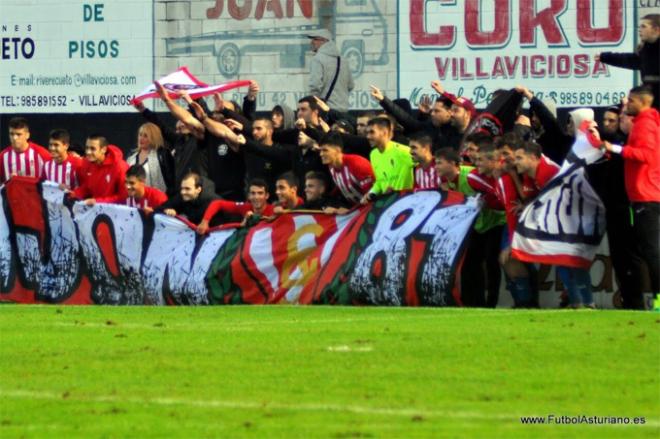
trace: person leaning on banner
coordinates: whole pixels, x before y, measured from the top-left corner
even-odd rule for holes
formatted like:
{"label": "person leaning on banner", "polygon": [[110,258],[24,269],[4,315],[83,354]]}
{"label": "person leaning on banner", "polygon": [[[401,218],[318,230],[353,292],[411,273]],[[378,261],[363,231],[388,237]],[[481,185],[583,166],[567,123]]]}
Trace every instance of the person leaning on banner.
{"label": "person leaning on banner", "polygon": [[632,128],[626,145],[622,146],[604,142],[602,147],[611,153],[620,154],[624,161],[624,174],[626,191],[633,208],[633,225],[634,235],[639,251],[649,270],[652,292],[654,296],[653,310],[660,310],[660,247],[660,114],[652,105],[654,97],[650,88],[643,86],[630,89],[626,108],[627,115],[634,116]]}
{"label": "person leaning on banner", "polygon": [[277,177],[276,184],[276,195],[278,200],[274,208],[274,214],[281,214],[296,208],[304,204],[304,200],[297,195],[299,183],[297,177],[291,172],[286,172]]}
{"label": "person leaning on banner", "polygon": [[267,182],[262,179],[254,178],[248,184],[248,192],[247,196],[248,202],[237,202],[225,200],[215,200],[210,203],[204,212],[203,217],[197,228],[198,234],[206,234],[212,225],[228,223],[229,222],[244,221],[249,217],[256,215],[263,217],[268,217],[274,215],[274,206],[268,203],[269,195]]}
{"label": "person leaning on banner", "polygon": [[640,43],[635,52],[631,53],[623,53],[603,52],[596,58],[603,63],[618,67],[635,70],[640,70],[641,78],[643,84],[651,88],[654,98],[653,106],[660,111],[660,14],[648,14],[641,18],[638,31]]}
{"label": "person leaning on banner", "polygon": [[412,190],[414,185],[413,171],[414,163],[410,152],[410,148],[392,141],[393,131],[392,121],[385,117],[377,117],[369,121],[367,137],[372,147],[370,159],[375,177],[374,183],[368,193],[363,196],[360,204],[366,204],[373,200],[376,196],[397,191]]}
{"label": "person leaning on banner", "polygon": [[292,210],[322,210],[326,213],[333,214],[342,214],[349,211],[339,200],[334,198],[329,195],[329,183],[326,174],[318,172],[310,171],[305,177],[305,186],[304,191],[305,195],[305,199],[304,203]]}
{"label": "person leaning on banner", "polygon": [[309,88],[310,94],[321,98],[332,108],[340,112],[347,112],[349,104],[349,93],[354,89],[354,83],[351,71],[348,63],[341,59],[340,55],[329,31],[325,29],[319,29],[307,34],[313,51],[315,54],[311,60]]}
{"label": "person leaning on banner", "polygon": [[182,180],[179,194],[169,200],[158,207],[155,211],[159,213],[164,213],[169,216],[180,216],[185,218],[191,223],[196,225],[200,223],[207,208],[211,202],[217,198],[214,191],[206,188],[206,183],[208,180],[203,179],[199,174],[193,173],[188,173]]}
{"label": "person leaning on banner", "polygon": [[111,202],[118,198],[126,198],[125,175],[128,165],[124,162],[122,150],[114,145],[110,145],[105,137],[98,134],[94,134],[87,137],[85,149],[85,159],[79,169],[79,186],[72,193],[75,198],[84,200],[85,205],[92,206],[97,202]]}
{"label": "person leaning on banner", "polygon": [[147,177],[145,169],[140,165],[133,165],[126,171],[125,183],[127,196],[123,198],[119,197],[112,201],[116,204],[120,204],[141,209],[146,213],[149,214],[168,200],[167,194],[155,188],[146,185],[146,181]]}

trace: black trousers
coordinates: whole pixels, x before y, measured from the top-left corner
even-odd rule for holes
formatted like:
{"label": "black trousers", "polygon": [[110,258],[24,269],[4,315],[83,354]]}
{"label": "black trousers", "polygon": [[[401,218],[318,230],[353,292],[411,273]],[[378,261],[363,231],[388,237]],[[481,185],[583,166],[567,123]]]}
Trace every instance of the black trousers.
{"label": "black trousers", "polygon": [[660,202],[644,202],[642,203],[633,203],[633,227],[635,239],[641,258],[646,262],[650,277],[651,291],[654,295],[660,293]]}
{"label": "black trousers", "polygon": [[461,299],[465,307],[495,307],[498,301],[501,278],[501,270],[498,261],[502,231],[503,226],[497,226],[483,233],[473,232],[470,238],[461,273]]}
{"label": "black trousers", "polygon": [[635,239],[630,238],[635,236],[631,221],[630,208],[628,204],[607,206],[606,215],[607,231],[610,257],[621,295],[624,309],[644,309],[642,286],[643,262]]}

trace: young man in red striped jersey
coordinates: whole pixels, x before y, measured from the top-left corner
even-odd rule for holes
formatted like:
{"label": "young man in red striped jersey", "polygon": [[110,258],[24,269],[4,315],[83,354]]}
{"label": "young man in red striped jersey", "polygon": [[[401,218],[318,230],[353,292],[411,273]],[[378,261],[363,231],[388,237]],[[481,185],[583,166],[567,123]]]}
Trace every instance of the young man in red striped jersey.
{"label": "young man in red striped jersey", "polygon": [[438,189],[440,185],[440,179],[435,166],[435,160],[432,151],[432,139],[428,134],[422,133],[415,133],[410,139],[409,145],[411,154],[413,161],[416,165],[414,169],[414,189],[419,190]]}
{"label": "young man in red striped jersey", "polygon": [[323,164],[328,166],[333,180],[336,186],[347,201],[352,205],[357,205],[364,196],[371,188],[375,179],[372,167],[370,161],[358,155],[343,154],[343,142],[340,136],[334,133],[330,133],[320,140],[320,156]]}
{"label": "young man in red striped jersey", "polygon": [[53,129],[49,135],[49,140],[48,149],[51,158],[45,164],[42,174],[42,178],[59,184],[62,189],[74,190],[78,185],[78,179],[77,175],[84,159],[68,152],[70,141],[70,136],[67,130],[61,129]]}
{"label": "young man in red striped jersey", "polygon": [[269,196],[268,185],[264,179],[256,178],[250,181],[248,185],[248,202],[237,202],[226,200],[216,200],[211,202],[206,209],[202,219],[197,228],[198,234],[206,234],[212,222],[217,222],[216,215],[221,214],[232,216],[239,216],[244,219],[253,215],[270,216],[274,215],[274,206],[268,203]]}
{"label": "young man in red striped jersey", "polygon": [[161,191],[152,187],[146,186],[146,173],[144,168],[140,165],[132,165],[126,173],[125,182],[127,197],[118,200],[117,204],[124,204],[130,207],[140,208],[149,214],[168,200],[167,195]]}
{"label": "young man in red striped jersey", "polygon": [[30,141],[30,134],[28,122],[25,118],[20,117],[16,117],[9,120],[9,136],[11,145],[0,152],[0,184],[4,183],[14,176],[25,176],[39,178],[42,176],[44,163],[50,159],[50,155],[46,149]]}

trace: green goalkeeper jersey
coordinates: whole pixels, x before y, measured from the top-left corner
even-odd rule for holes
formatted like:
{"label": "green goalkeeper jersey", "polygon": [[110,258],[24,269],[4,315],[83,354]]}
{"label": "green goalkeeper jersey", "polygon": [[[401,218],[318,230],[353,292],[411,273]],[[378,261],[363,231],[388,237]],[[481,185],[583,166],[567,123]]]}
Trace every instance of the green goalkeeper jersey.
{"label": "green goalkeeper jersey", "polygon": [[370,160],[375,176],[375,182],[371,188],[370,192],[377,195],[386,193],[389,188],[395,191],[408,190],[413,189],[414,181],[413,172],[414,164],[410,152],[410,148],[390,140],[382,153],[378,148],[371,149]]}

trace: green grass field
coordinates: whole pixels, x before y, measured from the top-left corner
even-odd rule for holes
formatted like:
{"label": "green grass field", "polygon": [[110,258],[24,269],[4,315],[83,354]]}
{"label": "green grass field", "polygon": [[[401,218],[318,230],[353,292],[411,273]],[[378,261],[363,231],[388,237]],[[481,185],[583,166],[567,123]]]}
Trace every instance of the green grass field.
{"label": "green grass field", "polygon": [[[132,437],[295,437],[362,438],[401,437],[660,437],[660,314],[649,312],[599,311],[545,311],[389,308],[268,307],[73,307],[4,305],[0,307],[0,437],[94,437],[109,438]],[[644,425],[523,425],[519,417],[551,415],[645,417]]]}

